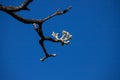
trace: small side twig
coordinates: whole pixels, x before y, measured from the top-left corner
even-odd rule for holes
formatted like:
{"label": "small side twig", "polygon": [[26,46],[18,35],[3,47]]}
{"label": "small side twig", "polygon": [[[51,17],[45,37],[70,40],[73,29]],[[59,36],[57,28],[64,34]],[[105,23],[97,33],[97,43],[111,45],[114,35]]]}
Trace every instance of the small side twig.
{"label": "small side twig", "polygon": [[48,20],[49,19],[53,18],[55,16],[64,14],[68,12],[72,7],[73,6],[69,6],[69,7],[62,11],[59,10],[59,8],[56,12],[49,16],[43,19],[42,18],[42,22],[44,22]]}

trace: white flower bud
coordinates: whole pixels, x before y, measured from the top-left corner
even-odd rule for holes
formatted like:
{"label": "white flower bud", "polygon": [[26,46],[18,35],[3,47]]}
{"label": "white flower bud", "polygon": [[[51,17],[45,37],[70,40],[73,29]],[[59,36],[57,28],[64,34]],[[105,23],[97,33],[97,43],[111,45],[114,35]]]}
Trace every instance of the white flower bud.
{"label": "white flower bud", "polygon": [[62,37],[60,38],[58,38],[58,33],[54,33],[53,31],[52,35],[55,39],[55,40],[60,42],[64,45],[65,44],[69,44],[71,42],[69,41],[72,37],[72,35],[70,35],[70,33],[64,30],[62,32]]}

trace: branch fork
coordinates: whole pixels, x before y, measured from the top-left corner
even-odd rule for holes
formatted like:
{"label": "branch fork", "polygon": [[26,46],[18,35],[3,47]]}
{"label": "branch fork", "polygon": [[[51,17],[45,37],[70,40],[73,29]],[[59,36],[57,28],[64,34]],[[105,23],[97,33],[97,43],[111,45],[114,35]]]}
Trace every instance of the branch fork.
{"label": "branch fork", "polygon": [[50,54],[47,56],[42,57],[44,58],[40,58],[40,61],[44,61],[49,57],[56,57],[56,54]]}
{"label": "branch fork", "polygon": [[[72,7],[73,6],[70,6],[64,10],[60,11],[61,10],[58,10],[49,16],[40,20],[36,19],[29,19],[23,18],[23,17],[18,15],[18,14],[15,13],[18,12],[22,10],[30,10],[27,6],[34,0],[24,0],[26,1],[21,4],[22,5],[16,6],[2,6],[4,5],[0,4],[0,11],[6,12],[6,13],[10,15],[17,20],[26,24],[33,24],[34,28],[40,37],[41,39],[39,40],[39,44],[40,44],[45,54],[45,57],[44,57],[39,60],[43,61],[49,57],[54,57],[57,55],[55,54],[48,54],[46,50],[44,45],[44,41],[49,40],[47,41],[56,42],[61,42],[62,45],[67,44],[69,44],[69,40],[72,38],[72,34],[71,36],[70,33],[64,30],[62,32],[62,37],[60,38],[58,38],[58,33],[54,33],[53,31],[52,35],[54,38],[55,39],[48,37],[46,37],[43,33],[42,27],[42,23],[43,23],[48,20],[54,17],[54,16],[61,15],[62,15],[68,12]],[[38,25],[38,26],[36,25],[37,23]]]}

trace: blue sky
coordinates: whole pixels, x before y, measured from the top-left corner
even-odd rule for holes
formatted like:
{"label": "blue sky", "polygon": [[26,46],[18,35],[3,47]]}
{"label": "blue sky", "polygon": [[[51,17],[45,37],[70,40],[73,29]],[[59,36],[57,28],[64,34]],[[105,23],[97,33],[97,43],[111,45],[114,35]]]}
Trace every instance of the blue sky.
{"label": "blue sky", "polygon": [[[49,20],[43,24],[43,31],[46,36],[51,36],[52,31],[60,33],[64,30],[69,31],[73,36],[70,44],[68,45],[62,46],[58,43],[54,43],[46,41],[45,46],[49,54],[54,53],[58,55],[54,58],[48,58],[45,62],[41,62],[39,59],[44,56],[43,50],[42,49],[38,42],[40,38],[39,37],[31,24],[25,24],[18,21],[9,15],[5,13],[0,11],[0,67],[0,79],[3,80],[119,80],[120,78],[120,22],[120,9],[119,0],[35,0],[29,4],[30,11],[22,11],[17,13],[25,18],[36,19],[40,19],[44,18],[53,13],[59,8],[62,10],[66,8],[70,5],[74,6],[68,13],[61,16],[57,16]],[[17,5],[21,4],[24,0],[15,0],[17,1],[9,0],[0,0],[3,5]]]}

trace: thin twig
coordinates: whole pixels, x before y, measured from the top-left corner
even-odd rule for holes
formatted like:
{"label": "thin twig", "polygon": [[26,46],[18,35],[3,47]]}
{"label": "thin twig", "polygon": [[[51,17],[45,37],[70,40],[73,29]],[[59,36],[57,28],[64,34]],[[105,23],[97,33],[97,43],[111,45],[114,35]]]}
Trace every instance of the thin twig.
{"label": "thin twig", "polygon": [[59,10],[59,8],[56,12],[49,16],[43,19],[42,18],[42,22],[44,22],[54,17],[54,16],[61,15],[65,14],[66,13],[73,7],[71,6],[69,6],[69,7],[62,11]]}

